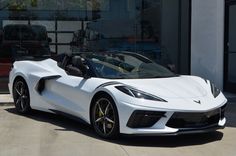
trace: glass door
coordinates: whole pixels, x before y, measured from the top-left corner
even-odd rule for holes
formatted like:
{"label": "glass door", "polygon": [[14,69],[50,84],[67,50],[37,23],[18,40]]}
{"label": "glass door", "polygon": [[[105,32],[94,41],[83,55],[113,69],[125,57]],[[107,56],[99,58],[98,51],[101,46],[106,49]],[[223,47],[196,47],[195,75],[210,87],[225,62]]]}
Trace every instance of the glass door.
{"label": "glass door", "polygon": [[225,26],[225,56],[224,54],[225,59],[225,63],[224,67],[225,73],[224,72],[225,90],[227,91],[236,93],[236,15],[236,1],[229,0],[231,1],[226,1],[226,14],[225,19],[226,17]]}

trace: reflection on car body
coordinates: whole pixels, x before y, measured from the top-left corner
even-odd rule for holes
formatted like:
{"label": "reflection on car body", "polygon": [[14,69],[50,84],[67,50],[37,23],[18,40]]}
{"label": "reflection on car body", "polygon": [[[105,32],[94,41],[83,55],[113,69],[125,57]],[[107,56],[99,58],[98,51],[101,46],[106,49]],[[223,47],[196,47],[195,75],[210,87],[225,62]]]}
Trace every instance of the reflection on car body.
{"label": "reflection on car body", "polygon": [[159,43],[152,39],[139,41],[136,39],[132,39],[132,37],[127,37],[123,38],[115,37],[112,38],[106,37],[106,35],[94,30],[91,30],[87,28],[86,30],[79,30],[75,32],[74,33],[73,38],[71,44],[71,49],[72,53],[89,51],[88,52],[94,51],[114,51],[118,52],[120,51],[135,52],[143,55],[147,57],[152,59],[154,61],[165,66],[170,69],[170,70],[175,71],[175,66],[171,61],[165,49],[160,47]]}
{"label": "reflection on car body", "polygon": [[51,40],[47,35],[47,31],[45,27],[40,25],[36,25],[16,24],[10,24],[5,26],[4,26],[3,30],[0,36],[1,43],[0,44],[0,59],[2,64],[4,64],[4,65],[0,67],[0,72],[1,76],[8,76],[11,67],[13,62],[16,60],[31,59],[47,56],[47,58],[50,54],[49,42],[51,42]]}

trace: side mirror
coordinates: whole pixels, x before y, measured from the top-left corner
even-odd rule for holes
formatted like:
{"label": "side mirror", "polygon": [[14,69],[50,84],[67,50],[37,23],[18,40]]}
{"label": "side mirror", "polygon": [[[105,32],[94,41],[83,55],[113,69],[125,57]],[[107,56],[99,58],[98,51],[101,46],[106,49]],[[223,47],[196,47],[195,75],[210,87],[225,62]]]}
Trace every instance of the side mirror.
{"label": "side mirror", "polygon": [[51,43],[52,41],[52,40],[49,36],[48,38],[48,42]]}
{"label": "side mirror", "polygon": [[174,73],[176,72],[176,66],[173,64],[169,64],[168,63],[167,68]]}
{"label": "side mirror", "polygon": [[88,70],[87,68],[85,73],[83,73],[83,77],[84,79],[88,79],[92,77],[88,74]]}

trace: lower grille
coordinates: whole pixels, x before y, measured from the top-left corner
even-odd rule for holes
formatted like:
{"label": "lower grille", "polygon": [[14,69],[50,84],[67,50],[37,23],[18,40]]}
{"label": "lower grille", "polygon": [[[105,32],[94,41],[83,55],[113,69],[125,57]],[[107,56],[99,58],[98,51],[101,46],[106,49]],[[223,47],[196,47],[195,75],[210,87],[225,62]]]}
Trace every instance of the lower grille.
{"label": "lower grille", "polygon": [[212,111],[201,113],[188,113],[178,112],[174,113],[170,119],[167,123],[167,126],[173,128],[178,128],[182,129],[187,128],[201,128],[213,125],[217,125],[219,121],[219,120],[224,118],[224,114],[226,105],[224,105],[224,106],[218,109]]}

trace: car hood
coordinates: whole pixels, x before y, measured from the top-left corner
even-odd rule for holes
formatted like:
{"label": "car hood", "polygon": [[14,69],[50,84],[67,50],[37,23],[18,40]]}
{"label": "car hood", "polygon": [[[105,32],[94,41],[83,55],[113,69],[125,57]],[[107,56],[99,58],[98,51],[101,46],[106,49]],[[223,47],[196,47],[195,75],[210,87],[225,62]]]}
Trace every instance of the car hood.
{"label": "car hood", "polygon": [[147,79],[143,79],[117,80],[118,82],[135,88],[142,91],[158,96],[162,98],[189,98],[202,97],[207,95],[207,90],[198,82],[192,78],[191,77],[179,76],[177,77],[165,78]]}

